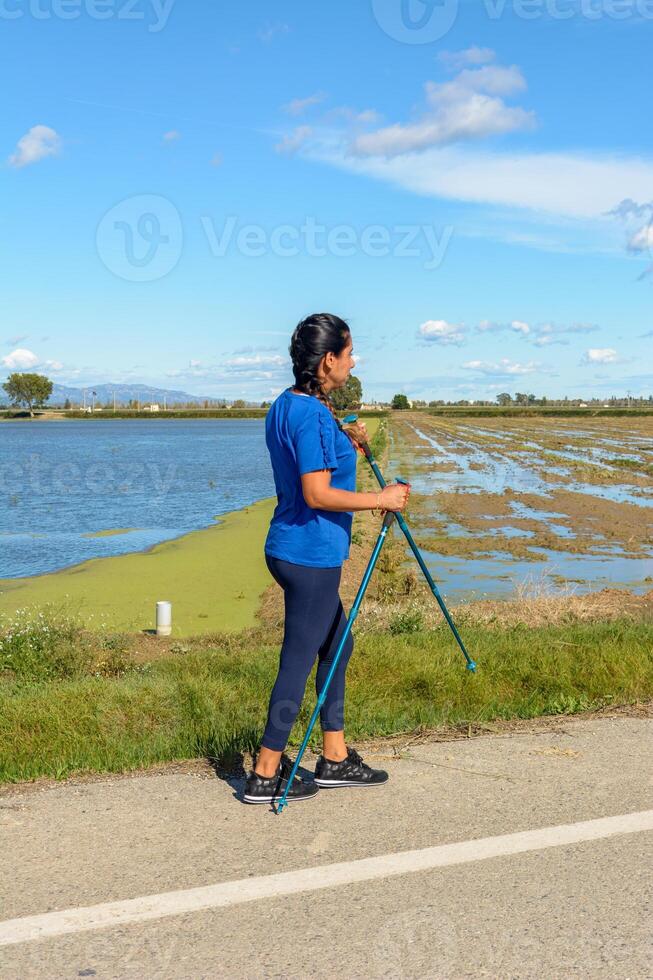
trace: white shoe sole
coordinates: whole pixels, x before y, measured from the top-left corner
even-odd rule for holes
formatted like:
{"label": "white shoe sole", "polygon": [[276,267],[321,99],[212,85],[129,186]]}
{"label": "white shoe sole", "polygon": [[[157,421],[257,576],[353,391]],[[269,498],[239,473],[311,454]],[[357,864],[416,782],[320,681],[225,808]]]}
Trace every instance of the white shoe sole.
{"label": "white shoe sole", "polygon": [[329,781],[325,780],[321,780],[316,778],[314,782],[321,787],[324,788],[348,786],[355,787],[376,787],[384,785],[389,781],[387,780],[380,782],[373,783],[371,782],[357,782],[349,780],[333,780]]}
{"label": "white shoe sole", "polygon": [[[252,804],[263,803],[279,803],[282,799],[282,795],[278,796],[273,796],[264,798],[260,797],[255,797],[244,795],[243,800],[248,803]],[[314,799],[319,793],[313,793],[315,794],[298,797],[293,797],[289,796],[286,800],[286,803],[302,801]]]}

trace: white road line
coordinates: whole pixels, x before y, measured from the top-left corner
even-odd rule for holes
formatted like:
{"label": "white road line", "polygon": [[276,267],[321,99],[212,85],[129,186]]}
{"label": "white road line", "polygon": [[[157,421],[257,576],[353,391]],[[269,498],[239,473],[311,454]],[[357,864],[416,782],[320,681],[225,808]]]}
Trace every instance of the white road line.
{"label": "white road line", "polygon": [[241,880],[229,881],[206,886],[24,917],[0,922],[0,946],[121,925],[316,890],[515,854],[635,833],[653,829],[653,809],[621,815],[396,853]]}

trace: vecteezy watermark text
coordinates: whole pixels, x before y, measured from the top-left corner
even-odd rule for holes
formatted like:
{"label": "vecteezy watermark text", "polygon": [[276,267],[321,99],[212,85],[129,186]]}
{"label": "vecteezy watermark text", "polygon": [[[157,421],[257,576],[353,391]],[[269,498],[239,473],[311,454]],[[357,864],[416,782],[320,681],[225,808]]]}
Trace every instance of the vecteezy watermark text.
{"label": "vecteezy watermark text", "polygon": [[[591,21],[602,20],[653,19],[653,0],[477,0],[473,4],[480,7],[490,20],[499,20],[504,14],[509,13],[522,20],[535,20],[547,17],[552,20],[563,21],[578,17]],[[460,0],[372,0],[372,9],[377,23],[388,36],[403,43],[412,44],[428,44],[440,40],[449,32],[456,22],[459,10]]]}
{"label": "vecteezy watermark text", "polygon": [[36,20],[74,20],[84,16],[94,20],[146,21],[149,33],[158,33],[166,27],[175,0],[0,0],[0,20],[15,20],[25,17],[30,17]]}
{"label": "vecteezy watermark text", "polygon": [[[195,219],[212,257],[220,260],[233,253],[250,259],[272,254],[278,258],[322,257],[347,258],[361,255],[371,258],[393,257],[421,260],[422,267],[429,272],[437,269],[443,261],[454,231],[450,224],[439,228],[426,224],[372,224],[360,227],[348,224],[327,225],[308,215],[301,224],[280,224],[269,228],[260,224],[244,223],[234,214],[218,219],[205,213]],[[138,195],[121,201],[103,215],[96,229],[96,246],[99,258],[113,274],[128,281],[143,282],[159,280],[172,271],[181,258],[184,242],[182,218],[177,209],[167,198],[154,195]]]}
{"label": "vecteezy watermark text", "polygon": [[9,462],[0,464],[0,492],[10,494],[27,494],[36,496],[69,495],[86,493],[105,494],[153,491],[160,498],[166,495],[174,483],[177,473],[177,464],[171,463],[164,467],[152,462],[125,464],[97,463],[86,466],[70,461],[53,465],[36,453],[21,462]]}
{"label": "vecteezy watermark text", "polygon": [[358,254],[373,258],[391,257],[400,258],[423,258],[423,268],[433,270],[441,264],[453,232],[453,226],[446,226],[439,232],[432,226],[423,224],[391,225],[371,224],[360,229],[348,224],[329,226],[320,223],[313,217],[306,217],[301,225],[281,224],[268,231],[264,226],[253,224],[240,225],[236,216],[227,216],[219,228],[210,216],[202,216],[200,220],[213,256],[220,259],[235,248],[238,254],[254,258],[269,254],[289,259],[303,255],[314,258],[330,256],[340,258],[352,257]]}

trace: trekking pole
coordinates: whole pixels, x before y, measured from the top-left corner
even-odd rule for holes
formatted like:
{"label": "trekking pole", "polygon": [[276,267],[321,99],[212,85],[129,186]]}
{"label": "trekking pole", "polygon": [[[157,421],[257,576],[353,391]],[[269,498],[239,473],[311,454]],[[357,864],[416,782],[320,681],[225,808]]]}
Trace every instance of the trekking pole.
{"label": "trekking pole", "polygon": [[[466,669],[472,672],[476,672],[476,664],[468,654],[462,640],[440,593],[425,563],[402,514],[398,511],[395,515],[398,523],[408,543],[445,618],[466,660]],[[369,464],[377,479],[379,485],[383,488],[387,485],[368,443],[364,442],[361,446]],[[344,417],[343,424],[354,424],[359,418],[354,414]],[[404,483],[400,478],[397,482]]]}
{"label": "trekking pole", "polygon": [[286,804],[286,798],[295,776],[320,711],[343,649],[351,630],[383,545],[386,539],[389,528],[394,518],[398,516],[398,512],[387,511],[384,517],[380,533],[349,615],[347,623],[322,689],[320,693],[306,732],[295,761],[287,781],[286,787],[277,808],[277,813],[281,813],[283,808]]}

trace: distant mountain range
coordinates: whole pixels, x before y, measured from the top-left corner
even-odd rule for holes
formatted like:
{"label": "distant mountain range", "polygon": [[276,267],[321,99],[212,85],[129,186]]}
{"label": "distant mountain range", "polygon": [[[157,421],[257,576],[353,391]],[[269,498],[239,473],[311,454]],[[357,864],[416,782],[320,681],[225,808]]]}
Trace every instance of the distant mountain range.
{"label": "distant mountain range", "polygon": [[194,395],[183,391],[152,387],[144,384],[104,384],[85,386],[85,388],[75,388],[55,383],[50,397],[46,405],[51,406],[64,404],[67,398],[74,405],[84,405],[84,392],[86,392],[86,405],[92,405],[95,391],[95,405],[113,404],[114,396],[117,406],[126,405],[131,401],[137,401],[142,404],[159,403],[162,407],[165,401],[170,408],[176,403],[188,403],[202,405],[206,402],[217,405],[225,404],[228,400],[207,396]]}

